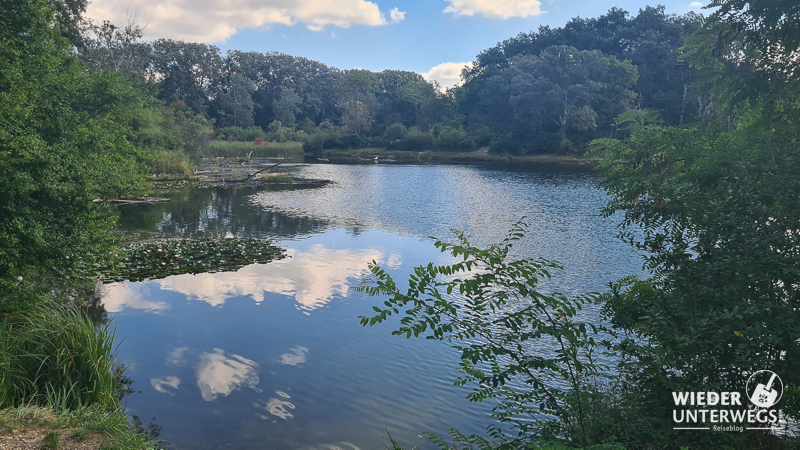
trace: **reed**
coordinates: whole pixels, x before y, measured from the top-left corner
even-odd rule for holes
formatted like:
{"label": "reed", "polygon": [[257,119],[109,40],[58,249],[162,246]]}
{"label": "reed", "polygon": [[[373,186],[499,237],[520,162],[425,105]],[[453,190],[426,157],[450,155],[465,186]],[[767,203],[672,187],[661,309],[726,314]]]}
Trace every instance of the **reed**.
{"label": "reed", "polygon": [[189,156],[182,152],[178,151],[157,151],[152,154],[151,158],[147,162],[153,174],[180,174],[186,177],[191,176],[195,165],[192,161]]}
{"label": "reed", "polygon": [[65,308],[54,308],[39,312],[8,316],[0,328],[0,408],[32,404],[51,407],[57,410],[72,410],[93,405],[114,408],[118,406],[118,394],[121,373],[117,370],[116,353],[114,342],[114,327],[108,324],[96,326],[86,314],[78,310]]}
{"label": "reed", "polygon": [[255,145],[251,142],[245,142],[213,141],[208,144],[205,156],[214,157],[224,157],[228,158],[239,157],[246,157],[249,155],[254,158],[262,158],[279,157],[283,158],[294,157],[301,157],[303,152],[302,146],[302,142],[295,142],[271,143],[268,145]]}

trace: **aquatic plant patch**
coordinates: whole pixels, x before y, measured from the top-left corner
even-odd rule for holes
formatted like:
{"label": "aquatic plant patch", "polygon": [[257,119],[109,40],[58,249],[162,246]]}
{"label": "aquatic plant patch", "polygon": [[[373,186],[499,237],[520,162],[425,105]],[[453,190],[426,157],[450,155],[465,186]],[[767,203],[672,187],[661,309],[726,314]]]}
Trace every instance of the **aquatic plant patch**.
{"label": "aquatic plant patch", "polygon": [[201,239],[166,240],[151,242],[130,244],[122,248],[121,253],[111,255],[116,257],[117,263],[100,269],[101,280],[105,282],[121,281],[125,280],[138,281],[163,278],[171,275],[186,274],[209,273],[225,271],[234,271],[246,265],[257,263],[262,264],[285,258],[285,251],[268,241],[250,238],[205,238]]}

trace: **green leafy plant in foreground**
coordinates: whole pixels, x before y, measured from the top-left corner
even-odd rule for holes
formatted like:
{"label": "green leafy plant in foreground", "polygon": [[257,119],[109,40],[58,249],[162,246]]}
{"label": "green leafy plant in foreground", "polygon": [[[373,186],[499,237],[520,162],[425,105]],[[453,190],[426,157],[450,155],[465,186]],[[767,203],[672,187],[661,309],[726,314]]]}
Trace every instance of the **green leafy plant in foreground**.
{"label": "green leafy plant in foreground", "polygon": [[[484,447],[515,447],[519,445],[559,441],[581,446],[589,445],[591,440],[586,415],[589,385],[607,368],[600,363],[596,337],[607,330],[582,320],[581,309],[597,302],[595,293],[571,299],[560,293],[545,294],[537,290],[538,282],[551,276],[550,270],[561,269],[558,264],[541,258],[510,260],[509,255],[514,243],[523,236],[526,225],[519,221],[502,243],[483,249],[472,246],[463,234],[458,234],[458,244],[437,241],[435,245],[441,252],[448,252],[460,260],[450,265],[428,265],[415,268],[406,292],[402,292],[390,275],[374,262],[370,264],[371,281],[354,289],[375,296],[389,296],[382,306],[373,306],[376,316],[359,318],[364,326],[380,323],[395,315],[401,316],[399,328],[392,334],[447,341],[462,355],[456,385],[473,384],[473,391],[466,397],[471,401],[496,400],[492,416],[516,431],[516,436],[510,435],[497,426],[489,426],[490,441],[478,436],[465,436],[455,430],[450,431],[454,440]],[[443,439],[430,435],[441,446],[447,446]]]}
{"label": "green leafy plant in foreground", "polygon": [[250,264],[257,263],[261,264],[286,257],[284,250],[264,240],[239,238],[229,239],[219,238],[167,240],[161,241],[130,244],[122,249],[116,264],[99,268],[102,280],[107,282],[124,280],[139,281],[146,279],[155,279],[177,274],[233,271]]}

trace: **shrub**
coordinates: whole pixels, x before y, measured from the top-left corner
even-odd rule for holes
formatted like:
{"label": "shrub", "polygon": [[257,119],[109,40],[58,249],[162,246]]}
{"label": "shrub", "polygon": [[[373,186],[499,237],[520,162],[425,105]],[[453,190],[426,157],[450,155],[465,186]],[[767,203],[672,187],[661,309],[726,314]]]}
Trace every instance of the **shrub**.
{"label": "shrub", "polygon": [[228,127],[218,128],[216,131],[217,139],[219,140],[252,142],[259,138],[266,139],[267,135],[260,127],[256,126],[249,127],[244,129],[240,127],[231,126],[233,127]]}
{"label": "shrub", "polygon": [[434,142],[434,148],[438,150],[449,151],[472,151],[475,147],[475,143],[462,128],[456,128],[445,126],[439,132],[438,136]]}
{"label": "shrub", "polygon": [[431,150],[433,147],[433,143],[434,139],[432,134],[428,131],[422,131],[417,127],[411,127],[403,140],[403,141],[399,143],[399,150],[416,151]]}

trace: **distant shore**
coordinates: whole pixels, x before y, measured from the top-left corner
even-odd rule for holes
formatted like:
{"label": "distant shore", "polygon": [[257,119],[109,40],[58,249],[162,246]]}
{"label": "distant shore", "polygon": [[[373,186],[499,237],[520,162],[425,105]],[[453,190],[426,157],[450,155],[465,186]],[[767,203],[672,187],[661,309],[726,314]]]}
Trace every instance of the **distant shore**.
{"label": "distant shore", "polygon": [[490,154],[486,149],[469,152],[411,151],[388,150],[381,148],[366,148],[362,149],[341,149],[325,150],[319,153],[305,155],[306,162],[320,161],[341,162],[375,162],[376,158],[378,163],[390,163],[394,162],[403,163],[427,162],[434,163],[482,163],[558,165],[562,166],[592,168],[598,164],[595,160],[583,158],[579,155],[571,154],[504,155]]}

